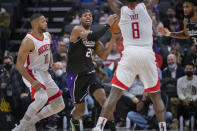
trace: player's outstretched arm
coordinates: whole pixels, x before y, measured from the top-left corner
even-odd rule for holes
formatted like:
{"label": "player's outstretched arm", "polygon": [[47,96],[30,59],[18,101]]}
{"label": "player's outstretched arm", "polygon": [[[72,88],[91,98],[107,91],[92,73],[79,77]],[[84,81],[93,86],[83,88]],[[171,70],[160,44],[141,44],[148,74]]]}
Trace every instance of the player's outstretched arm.
{"label": "player's outstretched arm", "polygon": [[101,59],[106,60],[112,49],[114,44],[116,44],[116,41],[119,36],[120,38],[120,34],[112,34],[112,35],[109,46],[108,46],[106,49],[100,41],[98,41],[96,42],[95,51],[96,53]]}
{"label": "player's outstretched arm", "polygon": [[158,33],[159,31],[162,35],[167,36],[174,38],[181,39],[188,39],[190,37],[187,32],[186,27],[186,20],[184,20],[184,30],[179,32],[170,32],[167,28],[159,27],[158,29]]}
{"label": "player's outstretched arm", "polygon": [[117,15],[115,13],[114,15],[110,15],[107,20],[107,24],[102,27],[102,28],[97,31],[90,31],[92,32],[88,31],[84,30],[85,31],[80,31],[79,37],[80,37],[85,40],[92,41],[96,41],[100,39],[105,33],[109,28],[117,19]]}
{"label": "player's outstretched arm", "polygon": [[124,5],[118,0],[107,0],[108,3],[112,11],[113,11],[118,15],[120,16],[121,11],[121,7]]}
{"label": "player's outstretched arm", "polygon": [[27,80],[30,82],[32,87],[37,90],[41,88],[41,87],[40,83],[32,78],[27,71],[27,70],[24,66],[25,63],[27,58],[28,58],[29,53],[34,51],[35,48],[34,45],[33,41],[27,38],[23,40],[19,49],[18,56],[17,55],[17,60],[16,67],[21,75]]}

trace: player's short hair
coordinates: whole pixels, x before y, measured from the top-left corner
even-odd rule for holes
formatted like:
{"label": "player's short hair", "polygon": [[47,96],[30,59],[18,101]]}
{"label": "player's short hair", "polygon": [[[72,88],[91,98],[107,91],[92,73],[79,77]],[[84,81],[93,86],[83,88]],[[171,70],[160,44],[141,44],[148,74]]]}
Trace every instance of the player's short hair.
{"label": "player's short hair", "polygon": [[91,13],[93,16],[93,12],[92,14],[91,10],[87,9],[84,9],[80,12],[79,17],[80,17],[85,13]]}
{"label": "player's short hair", "polygon": [[39,18],[39,17],[43,16],[43,14],[37,13],[33,14],[30,18],[30,22],[32,22],[34,20]]}
{"label": "player's short hair", "polygon": [[185,2],[189,2],[195,4],[193,5],[197,6],[197,0],[184,0],[183,3]]}

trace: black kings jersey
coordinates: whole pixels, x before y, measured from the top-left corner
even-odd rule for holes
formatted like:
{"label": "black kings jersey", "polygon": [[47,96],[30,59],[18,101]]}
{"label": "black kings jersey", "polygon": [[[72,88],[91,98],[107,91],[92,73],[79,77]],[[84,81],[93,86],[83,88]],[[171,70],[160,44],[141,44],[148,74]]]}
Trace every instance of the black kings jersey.
{"label": "black kings jersey", "polygon": [[94,71],[94,64],[92,62],[92,53],[95,46],[95,42],[93,41],[82,40],[81,37],[79,40],[74,43],[71,43],[69,47],[68,54],[67,68],[67,72],[72,73],[79,73],[90,72]]}
{"label": "black kings jersey", "polygon": [[187,23],[186,28],[187,26],[187,31],[194,44],[196,44],[197,46],[197,21],[194,23],[190,22],[190,20],[188,20]]}

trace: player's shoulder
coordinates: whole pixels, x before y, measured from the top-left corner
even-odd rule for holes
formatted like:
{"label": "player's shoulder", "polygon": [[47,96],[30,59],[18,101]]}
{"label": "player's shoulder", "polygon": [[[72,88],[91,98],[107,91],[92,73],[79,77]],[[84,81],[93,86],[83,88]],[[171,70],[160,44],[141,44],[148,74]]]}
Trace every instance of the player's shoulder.
{"label": "player's shoulder", "polygon": [[22,40],[21,47],[22,47],[26,49],[28,49],[33,50],[34,48],[34,42],[31,38],[27,37],[26,37]]}
{"label": "player's shoulder", "polygon": [[33,42],[32,38],[28,36],[28,33],[27,35],[22,41],[22,43],[33,43]]}
{"label": "player's shoulder", "polygon": [[77,25],[75,26],[74,27],[72,31],[83,31],[84,29],[85,28],[79,25]]}

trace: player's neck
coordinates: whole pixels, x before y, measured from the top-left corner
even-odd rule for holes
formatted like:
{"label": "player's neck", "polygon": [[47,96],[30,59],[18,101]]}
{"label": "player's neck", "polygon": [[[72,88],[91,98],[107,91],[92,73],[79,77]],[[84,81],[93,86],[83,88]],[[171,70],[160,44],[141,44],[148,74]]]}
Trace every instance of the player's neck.
{"label": "player's neck", "polygon": [[80,25],[86,30],[90,30],[91,28],[91,26]]}
{"label": "player's neck", "polygon": [[130,8],[135,8],[135,6],[139,3],[135,2],[133,3],[128,3],[128,6],[132,7]]}
{"label": "player's neck", "polygon": [[43,32],[40,32],[36,30],[32,30],[32,34],[38,38],[41,39],[43,38]]}

